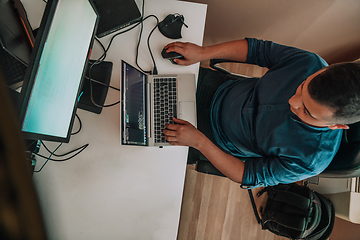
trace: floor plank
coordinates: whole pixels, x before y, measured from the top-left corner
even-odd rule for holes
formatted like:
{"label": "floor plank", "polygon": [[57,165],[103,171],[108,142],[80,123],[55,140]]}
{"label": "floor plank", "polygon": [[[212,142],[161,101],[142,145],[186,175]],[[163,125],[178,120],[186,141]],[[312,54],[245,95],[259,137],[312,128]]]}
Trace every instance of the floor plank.
{"label": "floor plank", "polygon": [[193,166],[188,165],[185,181],[185,188],[182,206],[179,229],[178,240],[232,240],[237,239],[256,240],[260,239],[271,240],[275,240],[286,239],[277,236],[267,231],[262,230],[256,221],[247,191],[240,188],[239,185],[226,178],[199,173],[195,171]]}

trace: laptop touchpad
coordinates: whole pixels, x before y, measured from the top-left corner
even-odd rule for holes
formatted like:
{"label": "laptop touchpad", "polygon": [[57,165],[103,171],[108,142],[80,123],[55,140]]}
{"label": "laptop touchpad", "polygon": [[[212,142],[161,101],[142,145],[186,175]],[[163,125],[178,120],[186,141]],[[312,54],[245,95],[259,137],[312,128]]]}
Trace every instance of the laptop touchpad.
{"label": "laptop touchpad", "polygon": [[196,109],[195,102],[191,101],[187,102],[188,101],[183,101],[179,103],[180,107],[180,109],[179,114],[180,114],[179,118],[187,121],[196,126]]}

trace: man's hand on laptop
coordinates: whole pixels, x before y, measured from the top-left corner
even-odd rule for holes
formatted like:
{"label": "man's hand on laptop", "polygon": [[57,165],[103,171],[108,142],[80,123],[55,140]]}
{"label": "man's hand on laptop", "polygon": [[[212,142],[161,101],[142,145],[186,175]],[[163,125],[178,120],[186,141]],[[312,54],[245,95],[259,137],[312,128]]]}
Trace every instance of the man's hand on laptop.
{"label": "man's hand on laptop", "polygon": [[196,148],[198,148],[199,143],[201,143],[202,139],[207,137],[202,133],[190,123],[184,120],[174,118],[171,120],[173,120],[175,124],[167,124],[165,129],[163,131],[165,135],[165,139],[170,142],[171,145],[175,145],[188,146]]}

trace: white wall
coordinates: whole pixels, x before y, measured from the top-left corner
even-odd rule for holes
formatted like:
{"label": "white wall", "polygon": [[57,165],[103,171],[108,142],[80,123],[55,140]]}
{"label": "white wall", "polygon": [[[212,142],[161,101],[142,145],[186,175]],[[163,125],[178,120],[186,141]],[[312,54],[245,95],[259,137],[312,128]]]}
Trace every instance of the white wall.
{"label": "white wall", "polygon": [[216,43],[248,37],[253,37],[271,40],[284,44],[299,47],[311,51],[316,52],[330,62],[341,60],[353,60],[360,57],[360,0],[187,0],[194,2],[204,3],[208,4],[208,10],[205,30],[204,45],[210,45]]}

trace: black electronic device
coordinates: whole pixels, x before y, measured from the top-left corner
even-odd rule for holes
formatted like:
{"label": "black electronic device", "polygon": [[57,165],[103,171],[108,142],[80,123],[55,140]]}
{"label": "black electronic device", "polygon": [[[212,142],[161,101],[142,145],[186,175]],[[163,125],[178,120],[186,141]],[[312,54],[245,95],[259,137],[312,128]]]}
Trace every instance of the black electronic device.
{"label": "black electronic device", "polygon": [[28,22],[24,8],[19,0],[0,0],[0,63],[4,70],[4,77],[8,86],[11,86],[22,81],[28,64],[30,59],[31,52],[35,41],[29,22]]}
{"label": "black electronic device", "polygon": [[165,36],[172,39],[178,39],[182,38],[181,31],[183,25],[188,28],[184,21],[184,16],[176,13],[177,14],[168,14],[163,21],[161,21],[158,25],[159,31]]}
{"label": "black electronic device", "polygon": [[96,36],[100,38],[110,34],[123,28],[140,21],[141,19],[141,14],[139,10],[135,1],[133,0],[92,0],[94,2],[100,17],[99,23],[97,31]]}
{"label": "black electronic device", "polygon": [[168,59],[169,60],[174,64],[176,64],[176,61],[175,63],[174,59],[185,59],[182,55],[178,53],[173,51],[169,52],[168,53],[164,47],[161,53],[161,54],[164,59]]}
{"label": "black electronic device", "polygon": [[[100,63],[94,65],[91,69],[91,81],[89,75],[89,71],[87,68],[82,90],[82,94],[78,104],[78,108],[86,110],[95,113],[100,114],[102,110],[102,107],[105,101],[108,90],[108,86],[110,82],[113,64],[112,62],[104,61]],[[96,61],[90,60],[89,68]],[[94,105],[93,100],[95,103]]]}
{"label": "black electronic device", "polygon": [[1,48],[0,49],[0,62],[1,66],[4,70],[4,72],[3,72],[6,85],[12,88],[15,88],[22,84],[21,83],[25,74],[27,67],[27,65],[20,61],[7,51],[5,49]]}
{"label": "black electronic device", "polygon": [[82,89],[83,78],[89,58],[95,35],[98,19],[98,15],[91,1],[87,0],[77,0],[75,5],[73,0],[49,0],[46,6],[45,10],[37,36],[35,44],[25,76],[20,99],[20,121],[23,134],[25,138],[30,139],[47,140],[61,142],[69,142],[79,96]]}

